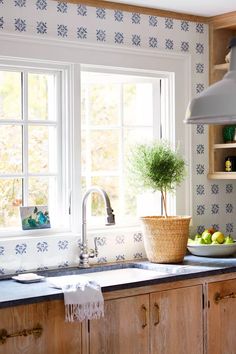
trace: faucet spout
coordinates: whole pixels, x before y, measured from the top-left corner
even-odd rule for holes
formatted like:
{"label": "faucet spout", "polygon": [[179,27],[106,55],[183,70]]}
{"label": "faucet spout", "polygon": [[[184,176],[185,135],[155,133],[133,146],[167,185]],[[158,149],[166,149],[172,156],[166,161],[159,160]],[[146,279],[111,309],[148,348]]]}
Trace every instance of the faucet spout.
{"label": "faucet spout", "polygon": [[82,229],[80,247],[81,252],[80,253],[80,257],[79,267],[86,268],[90,267],[89,266],[89,258],[92,258],[98,256],[97,247],[95,247],[95,250],[88,250],[87,241],[87,230],[86,223],[87,225],[86,214],[86,210],[87,200],[90,194],[92,193],[96,193],[100,194],[103,198],[106,208],[107,217],[106,220],[106,226],[113,225],[115,224],[115,215],[113,214],[113,210],[111,207],[110,200],[106,192],[102,188],[95,186],[91,186],[86,192],[83,197],[82,202]]}

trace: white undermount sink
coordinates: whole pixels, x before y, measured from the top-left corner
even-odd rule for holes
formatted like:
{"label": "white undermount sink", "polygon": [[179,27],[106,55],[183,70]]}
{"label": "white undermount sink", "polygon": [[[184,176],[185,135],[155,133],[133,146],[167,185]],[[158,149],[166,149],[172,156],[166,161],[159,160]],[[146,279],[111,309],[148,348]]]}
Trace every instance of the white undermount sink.
{"label": "white undermount sink", "polygon": [[119,269],[103,271],[99,272],[91,273],[88,276],[90,277],[102,286],[115,285],[135,282],[148,280],[153,279],[164,276],[166,276],[166,273],[164,272],[153,270],[142,269],[138,268],[125,268],[123,269]]}
{"label": "white undermount sink", "polygon": [[108,286],[137,282],[142,281],[149,280],[162,277],[168,274],[164,271],[150,270],[138,268],[134,268],[130,267],[131,268],[126,268],[110,270],[105,270],[98,272],[93,272],[84,274],[80,274],[68,275],[50,278],[47,280],[52,283],[59,281],[65,283],[69,283],[67,284],[78,282],[78,283],[86,279],[95,280],[101,287]]}
{"label": "white undermount sink", "polygon": [[135,263],[126,264],[118,263],[111,266],[108,265],[95,267],[91,267],[87,269],[74,268],[73,270],[68,269],[56,270],[42,275],[46,276],[49,283],[56,283],[73,284],[82,283],[88,280],[94,280],[102,287],[124,284],[134,283],[139,282],[166,277],[202,272],[211,270],[211,267],[203,264],[199,265],[156,264],[148,262],[141,262]]}

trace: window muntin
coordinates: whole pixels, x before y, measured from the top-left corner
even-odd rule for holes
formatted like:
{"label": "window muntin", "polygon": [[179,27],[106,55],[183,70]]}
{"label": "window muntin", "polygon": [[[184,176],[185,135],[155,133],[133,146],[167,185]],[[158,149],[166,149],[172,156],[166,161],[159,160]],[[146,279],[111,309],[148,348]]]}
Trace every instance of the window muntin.
{"label": "window muntin", "polygon": [[[62,189],[61,166],[61,154],[57,154],[61,144],[61,119],[60,114],[61,110],[59,93],[61,84],[61,70],[54,70],[26,68],[0,67],[0,191],[1,195],[0,202],[0,229],[13,228],[20,228],[19,205],[49,205],[52,217],[59,212],[60,204],[60,193]],[[56,219],[53,219],[53,226],[57,226]]]}
{"label": "window muntin", "polygon": [[[82,184],[83,190],[92,185],[102,186],[109,194],[116,214],[117,224],[129,225],[135,222],[137,215],[141,209],[138,204],[148,200],[146,193],[143,198],[137,197],[137,192],[128,178],[127,163],[131,146],[138,142],[146,142],[161,138],[161,105],[156,103],[161,101],[161,83],[164,79],[160,77],[146,77],[135,75],[119,74],[99,72],[92,72],[84,70],[81,76],[81,90],[82,142]],[[96,217],[104,213],[102,200],[97,195],[93,195],[88,208],[90,212],[90,218],[93,218],[93,224],[96,223]],[[160,197],[157,209],[160,210]]]}

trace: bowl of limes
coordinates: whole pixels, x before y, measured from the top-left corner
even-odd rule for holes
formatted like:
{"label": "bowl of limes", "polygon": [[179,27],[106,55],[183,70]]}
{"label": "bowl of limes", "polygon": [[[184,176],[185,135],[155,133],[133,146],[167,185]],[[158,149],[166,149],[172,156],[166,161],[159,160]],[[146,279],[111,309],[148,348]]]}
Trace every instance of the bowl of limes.
{"label": "bowl of limes", "polygon": [[194,238],[189,238],[187,247],[190,253],[197,256],[210,257],[225,257],[230,256],[236,253],[236,241],[229,235],[225,235],[220,231],[215,230],[211,228],[204,230],[203,234],[196,234]]}

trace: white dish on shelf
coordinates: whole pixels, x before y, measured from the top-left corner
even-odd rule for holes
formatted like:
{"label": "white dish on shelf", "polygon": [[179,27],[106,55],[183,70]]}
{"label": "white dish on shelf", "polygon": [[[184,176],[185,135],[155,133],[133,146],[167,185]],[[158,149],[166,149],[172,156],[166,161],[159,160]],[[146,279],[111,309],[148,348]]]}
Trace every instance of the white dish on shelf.
{"label": "white dish on shelf", "polygon": [[16,276],[12,276],[12,279],[22,283],[33,283],[41,281],[45,279],[45,277],[43,276],[38,275],[34,273],[26,273],[24,274],[20,274]]}
{"label": "white dish on shelf", "polygon": [[208,244],[210,245],[204,244],[188,244],[187,247],[190,253],[197,256],[212,257],[226,257],[231,255],[236,254],[236,243],[234,240],[234,243],[230,244]]}

